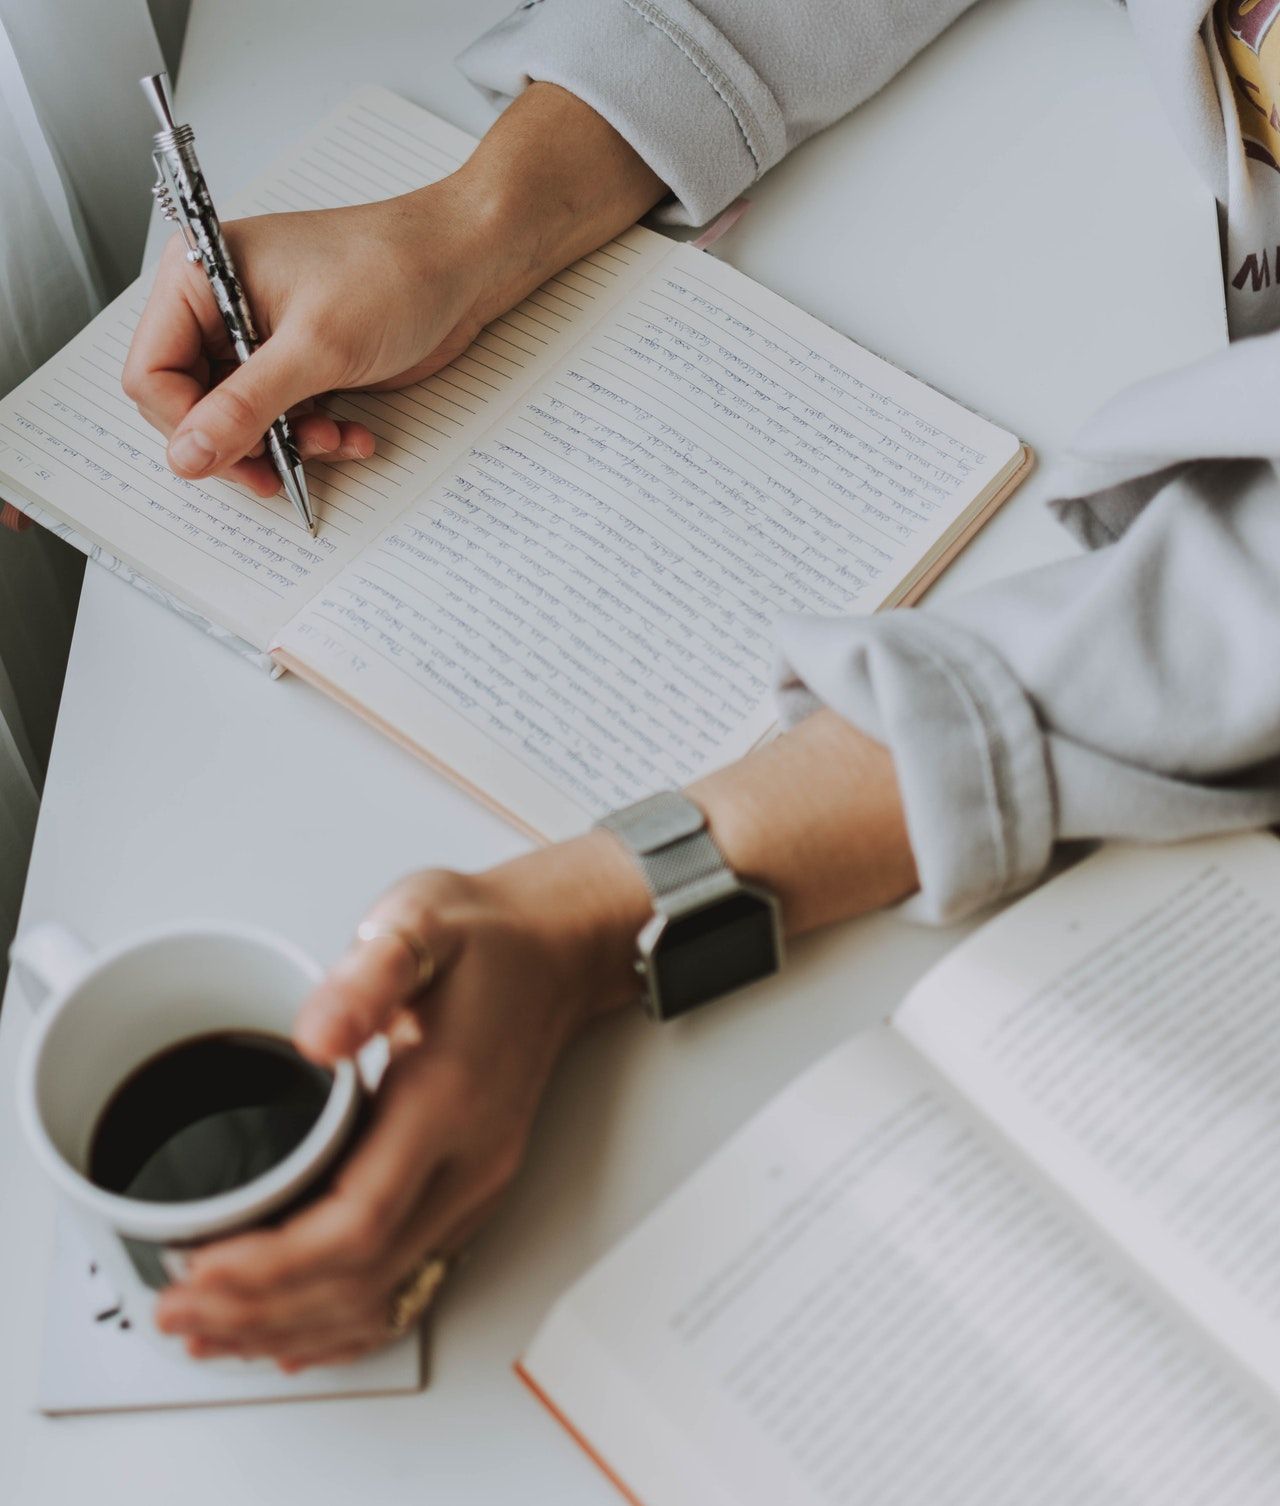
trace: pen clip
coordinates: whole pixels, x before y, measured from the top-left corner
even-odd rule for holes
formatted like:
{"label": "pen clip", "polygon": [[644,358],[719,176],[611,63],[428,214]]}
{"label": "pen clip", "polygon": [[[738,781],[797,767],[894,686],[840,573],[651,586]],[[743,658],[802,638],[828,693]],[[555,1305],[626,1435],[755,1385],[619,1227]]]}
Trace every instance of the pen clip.
{"label": "pen clip", "polygon": [[164,219],[168,222],[177,224],[187,245],[187,260],[193,262],[203,261],[202,254],[179,201],[175,202],[176,181],[164,154],[160,152],[153,152],[153,160],[157,173],[157,179],[150,190]]}

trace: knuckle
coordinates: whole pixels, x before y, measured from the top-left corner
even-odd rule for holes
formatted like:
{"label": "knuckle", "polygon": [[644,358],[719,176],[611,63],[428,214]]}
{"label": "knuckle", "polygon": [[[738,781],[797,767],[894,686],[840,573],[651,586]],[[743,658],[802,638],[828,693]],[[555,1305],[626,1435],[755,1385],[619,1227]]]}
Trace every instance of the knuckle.
{"label": "knuckle", "polygon": [[417,936],[439,960],[451,950],[451,940],[464,929],[473,910],[474,880],[469,876],[443,869],[428,869],[407,875],[385,892],[368,913],[368,919],[406,928]]}
{"label": "knuckle", "polygon": [[349,1226],[335,1243],[339,1257],[345,1264],[362,1267],[373,1264],[377,1259],[382,1247],[381,1231],[367,1215],[354,1216]]}
{"label": "knuckle", "polygon": [[227,1296],[219,1304],[218,1311],[219,1327],[225,1330],[241,1330],[254,1328],[260,1324],[263,1316],[264,1304],[257,1300],[245,1297]]}
{"label": "knuckle", "polygon": [[409,889],[414,896],[420,899],[428,899],[453,892],[464,881],[464,876],[453,870],[444,868],[431,868],[416,871],[406,876],[398,887]]}
{"label": "knuckle", "polygon": [[372,1270],[361,1274],[341,1277],[333,1282],[329,1295],[330,1305],[335,1316],[341,1316],[344,1320],[357,1321],[380,1309],[384,1299],[377,1273]]}
{"label": "knuckle", "polygon": [[321,310],[295,311],[291,309],[287,320],[275,337],[282,345],[304,357],[317,391],[341,384],[339,377],[348,364],[348,353],[343,336],[336,326],[333,309]]}
{"label": "knuckle", "polygon": [[383,1198],[366,1195],[359,1200],[349,1199],[344,1207],[341,1230],[336,1239],[339,1256],[349,1263],[360,1266],[370,1265],[377,1260],[385,1245],[391,1222],[387,1201]]}
{"label": "knuckle", "polygon": [[223,420],[236,430],[254,432],[263,422],[255,404],[248,395],[238,387],[224,383],[214,389],[206,399]]}
{"label": "knuckle", "polygon": [[272,1251],[263,1256],[255,1274],[255,1289],[266,1291],[287,1288],[295,1273],[295,1258],[283,1251],[277,1252]]}
{"label": "knuckle", "polygon": [[490,1195],[502,1192],[516,1180],[522,1167],[525,1153],[525,1143],[522,1136],[509,1135],[500,1140],[490,1153],[484,1179],[486,1184],[485,1191]]}
{"label": "knuckle", "polygon": [[424,918],[437,911],[454,899],[464,888],[465,882],[462,875],[443,869],[427,869],[408,875],[393,888],[386,897],[388,903],[402,909],[407,908]]}
{"label": "knuckle", "polygon": [[336,348],[337,343],[331,311],[328,315],[320,310],[291,310],[287,324],[280,332],[286,341],[305,350],[312,355],[321,355]]}

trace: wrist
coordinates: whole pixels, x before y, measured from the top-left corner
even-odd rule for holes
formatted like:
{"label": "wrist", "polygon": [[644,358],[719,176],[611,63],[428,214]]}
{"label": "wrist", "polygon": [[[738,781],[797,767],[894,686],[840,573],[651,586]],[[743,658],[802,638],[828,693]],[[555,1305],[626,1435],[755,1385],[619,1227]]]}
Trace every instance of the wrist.
{"label": "wrist", "polygon": [[419,191],[423,212],[435,217],[443,207],[460,229],[464,244],[459,248],[476,273],[477,317],[482,324],[506,310],[567,265],[599,247],[635,223],[666,194],[665,185],[612,126],[576,96],[556,86],[535,81],[498,119],[466,163],[447,179]]}
{"label": "wrist", "polygon": [[518,290],[521,266],[527,261],[520,247],[521,231],[498,199],[471,191],[457,174],[382,203],[388,221],[379,232],[382,247],[394,246],[397,266],[407,287],[426,300],[445,303],[461,324],[474,333],[526,295]]}
{"label": "wrist", "polygon": [[574,1029],[599,1015],[637,1003],[641,993],[635,970],[636,938],[652,914],[652,901],[640,870],[623,847],[609,832],[597,830],[505,863],[484,875],[498,903],[515,914],[537,934]]}
{"label": "wrist", "polygon": [[[825,710],[750,756],[695,783],[687,792],[707,817],[709,831],[737,877],[770,891],[780,903],[785,932],[791,937],[899,901],[916,890],[918,878],[890,752]],[[501,907],[535,931],[573,1026],[609,1010],[638,1002],[642,994],[634,969],[638,936],[655,911],[638,862],[611,832],[599,830],[505,864],[482,877]]]}

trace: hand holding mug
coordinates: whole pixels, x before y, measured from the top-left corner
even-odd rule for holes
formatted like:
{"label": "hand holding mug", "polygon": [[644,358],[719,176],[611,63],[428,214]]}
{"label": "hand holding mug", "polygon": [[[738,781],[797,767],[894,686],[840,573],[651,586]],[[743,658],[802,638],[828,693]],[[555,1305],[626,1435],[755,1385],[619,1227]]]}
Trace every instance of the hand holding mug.
{"label": "hand holding mug", "polygon": [[474,876],[432,870],[402,881],[374,907],[359,939],[310,996],[296,1022],[295,1042],[313,1062],[338,1062],[380,1031],[392,1039],[392,1058],[375,1096],[369,1128],[325,1195],[278,1228],[258,1230],[208,1247],[191,1258],[187,1280],[162,1294],[156,1317],[164,1332],[183,1336],[193,1356],[269,1356],[286,1369],[350,1360],[395,1338],[397,1297],[473,1237],[518,1171],[539,1101],[558,1056],[583,1023],[598,1012],[638,994],[631,968],[635,936],[649,912],[648,894],[638,874],[612,837],[599,832]]}
{"label": "hand holding mug", "polygon": [[[192,1248],[275,1217],[314,1192],[341,1155],[357,1126],[362,1093],[353,1061],[335,1059],[327,1072],[316,1072],[291,1049],[288,1038],[301,1001],[321,977],[317,966],[293,947],[254,928],[227,924],[160,928],[93,957],[64,929],[49,925],[23,934],[11,952],[14,971],[36,1009],[19,1066],[17,1104],[26,1137],[140,1330],[160,1340],[148,1318],[157,1293],[181,1273]],[[247,1091],[243,1070],[249,1057],[268,1075],[268,1092]],[[194,1052],[200,1069],[187,1072],[182,1063]],[[218,1124],[226,1136],[209,1138]]]}

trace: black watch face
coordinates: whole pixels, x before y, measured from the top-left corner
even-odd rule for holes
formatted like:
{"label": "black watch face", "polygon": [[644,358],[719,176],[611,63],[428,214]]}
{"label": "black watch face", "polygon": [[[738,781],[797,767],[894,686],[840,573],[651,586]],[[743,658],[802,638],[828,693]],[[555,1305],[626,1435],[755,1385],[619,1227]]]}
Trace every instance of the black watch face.
{"label": "black watch face", "polygon": [[658,941],[654,960],[665,1019],[685,1012],[699,1004],[772,973],[777,967],[772,905],[767,900],[750,893],[740,893],[685,916],[668,920]]}

